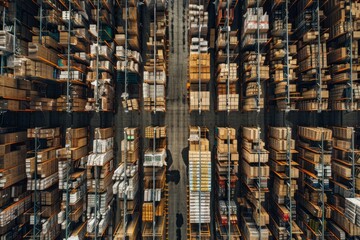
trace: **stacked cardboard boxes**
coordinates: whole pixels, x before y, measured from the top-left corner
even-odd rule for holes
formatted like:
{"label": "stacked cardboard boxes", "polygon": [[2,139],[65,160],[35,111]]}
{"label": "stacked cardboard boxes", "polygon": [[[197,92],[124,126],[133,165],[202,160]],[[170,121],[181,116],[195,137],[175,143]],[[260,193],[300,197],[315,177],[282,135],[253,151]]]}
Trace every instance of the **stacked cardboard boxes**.
{"label": "stacked cardboard boxes", "polygon": [[139,110],[139,93],[138,88],[134,88],[134,86],[138,85],[140,81],[140,72],[142,61],[141,57],[139,40],[140,36],[138,28],[139,18],[139,14],[137,6],[138,2],[137,0],[133,1],[128,1],[122,0],[117,2],[115,6],[119,9],[115,17],[117,27],[116,27],[118,34],[115,34],[114,41],[116,45],[116,51],[115,55],[117,61],[116,65],[117,73],[117,78],[124,86],[124,91],[122,97],[122,102],[124,110],[134,111]]}
{"label": "stacked cardboard boxes", "polygon": [[124,128],[124,138],[121,143],[121,161],[113,176],[114,183],[113,188],[113,193],[118,195],[120,200],[119,203],[120,212],[122,217],[128,217],[129,221],[125,222],[121,221],[120,222],[114,235],[120,238],[126,236],[135,240],[140,230],[133,227],[139,225],[138,207],[140,204],[140,197],[138,193],[139,187],[139,162],[138,164],[139,156],[139,142],[140,140],[138,128]]}
{"label": "stacked cardboard boxes", "polygon": [[188,85],[189,111],[210,111],[210,100],[209,83],[211,78],[210,63],[210,55],[208,52],[208,41],[206,40],[207,32],[208,13],[205,11],[202,2],[199,6],[199,1],[190,1],[188,14],[189,26],[188,34],[189,38],[189,53],[190,51],[188,70]]}
{"label": "stacked cardboard boxes", "polygon": [[[144,167],[143,172],[144,176],[143,183],[144,188],[143,197],[144,201],[142,205],[142,223],[143,221],[142,235],[143,239],[152,239],[154,230],[156,239],[165,239],[166,237],[165,230],[166,232],[167,210],[167,196],[166,169],[166,127],[154,126],[155,127],[150,126],[145,128],[145,137],[148,141],[149,147],[145,152],[143,165]],[[153,223],[155,223],[155,229],[153,229]]]}
{"label": "stacked cardboard boxes", "polygon": [[114,139],[113,135],[114,133],[113,128],[95,128],[93,144],[93,152],[88,156],[87,167],[87,218],[86,235],[92,238],[105,236],[108,232],[110,223],[111,223],[112,213],[111,202],[113,198],[113,181],[112,179],[114,171],[114,153],[113,149]]}
{"label": "stacked cardboard boxes", "polygon": [[[162,1],[156,4],[156,17],[152,16],[150,27],[150,35],[147,44],[147,61],[144,68],[144,79],[143,88],[144,110],[149,111],[155,111],[166,112],[166,93],[167,72],[168,74],[167,65],[168,65],[167,60],[168,59],[167,52],[168,47],[167,32],[167,16],[164,2]],[[153,85],[152,91],[148,85]],[[152,5],[150,9],[154,9]],[[149,10],[152,14],[153,10]],[[157,22],[153,22],[155,18]]]}
{"label": "stacked cardboard boxes", "polygon": [[232,237],[240,237],[240,232],[238,228],[237,210],[235,194],[236,185],[238,178],[237,179],[239,155],[237,148],[238,143],[236,136],[236,131],[234,128],[216,127],[216,139],[217,149],[216,160],[217,158],[216,167],[216,176],[218,185],[216,189],[217,206],[216,219],[216,234],[223,239],[229,231],[229,220],[230,222],[230,233]]}
{"label": "stacked cardboard boxes", "polygon": [[[61,226],[64,231],[69,224],[73,230],[77,229],[84,224],[83,218],[82,218],[86,210],[85,206],[86,204],[86,166],[83,164],[88,154],[88,128],[68,128],[66,131],[66,147],[57,150],[56,155],[58,160],[59,178],[59,187],[62,198],[60,211],[58,214],[58,222]],[[75,234],[75,231],[67,233],[70,234]],[[66,211],[68,211],[69,216],[66,216]],[[68,217],[69,223],[67,220]]]}
{"label": "stacked cardboard boxes", "polygon": [[[298,224],[306,237],[314,239],[320,237],[322,234],[322,230],[327,231],[327,219],[331,218],[332,210],[326,203],[328,202],[328,195],[325,193],[331,191],[330,185],[331,171],[331,151],[332,131],[326,128],[304,127],[298,126],[298,132],[297,151],[299,152],[297,160],[299,164],[300,176],[299,174],[298,185],[299,189],[296,193],[296,198],[298,205],[297,218]],[[326,221],[322,221],[323,217]]]}
{"label": "stacked cardboard boxes", "polygon": [[268,165],[268,152],[265,148],[265,144],[260,137],[260,128],[242,127],[242,144],[240,164],[240,173],[242,185],[241,190],[242,193],[240,203],[242,208],[242,212],[240,221],[241,231],[242,235],[249,239],[261,235],[261,239],[268,239],[270,233],[267,226],[269,223],[269,215],[265,208],[265,202],[268,201],[267,194],[269,192],[268,187],[268,179],[270,175],[270,169]]}
{"label": "stacked cardboard boxes", "polygon": [[[45,238],[56,238],[60,232],[60,226],[58,225],[57,218],[58,210],[60,206],[60,199],[58,186],[57,186],[59,178],[58,167],[58,160],[56,157],[56,151],[60,146],[60,128],[50,128],[46,129],[38,128],[32,128],[27,130],[27,138],[29,139],[32,152],[26,159],[27,191],[33,191],[32,199],[34,208],[25,213],[30,219],[30,224],[32,228],[35,225],[37,229],[42,229],[35,234]],[[30,236],[34,235],[32,229],[25,235]]]}
{"label": "stacked cardboard boxes", "polygon": [[[205,237],[207,239],[211,237],[207,231],[210,227],[209,225],[211,221],[211,193],[212,189],[211,184],[212,175],[211,156],[211,152],[209,148],[209,140],[207,139],[208,129],[203,127],[191,126],[189,130],[189,169],[188,167],[189,173],[188,212],[190,235],[190,239],[195,238],[200,235]],[[199,225],[203,229],[200,234],[199,229]]]}
{"label": "stacked cardboard boxes", "polygon": [[292,230],[292,238],[299,238],[302,232],[296,223],[296,208],[295,193],[298,187],[297,184],[297,180],[299,177],[299,171],[296,159],[295,141],[291,137],[291,128],[283,127],[270,127],[268,139],[269,145],[269,162],[271,173],[271,190],[270,188],[271,194],[269,211],[270,215],[270,223],[269,228],[273,235],[278,239],[282,239],[290,237],[289,229],[291,224]]}
{"label": "stacked cardboard boxes", "polygon": [[[359,26],[360,17],[358,13],[360,10],[360,5],[358,1],[350,2],[332,0],[327,2],[324,7],[324,10],[327,17],[325,23],[326,28],[329,28],[328,51],[328,61],[330,72],[332,78],[329,83],[330,87],[330,108],[333,110],[355,110],[359,109],[359,95],[354,91],[358,85],[358,76],[360,69],[359,65],[357,61],[360,35]],[[350,101],[352,97],[354,101]]]}

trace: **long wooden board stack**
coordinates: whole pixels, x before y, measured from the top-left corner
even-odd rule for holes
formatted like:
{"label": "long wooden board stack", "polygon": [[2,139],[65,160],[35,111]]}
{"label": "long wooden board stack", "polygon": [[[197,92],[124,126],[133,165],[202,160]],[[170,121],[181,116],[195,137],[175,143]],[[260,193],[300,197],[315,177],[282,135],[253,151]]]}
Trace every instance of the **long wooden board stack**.
{"label": "long wooden board stack", "polygon": [[[360,67],[357,60],[358,58],[360,34],[359,21],[360,23],[360,3],[357,1],[331,0],[326,2],[324,9],[327,17],[325,23],[327,28],[329,28],[329,34],[328,47],[329,51],[328,56],[328,61],[331,75],[330,88],[330,108],[333,110],[357,110],[360,108],[359,103],[360,97],[357,89],[359,86],[359,75]],[[351,96],[353,100],[351,103]]]}
{"label": "long wooden board stack", "polygon": [[121,220],[114,235],[120,238],[124,236],[124,223],[126,228],[126,236],[135,239],[139,232],[138,228],[133,229],[132,226],[137,226],[139,223],[138,211],[140,203],[140,197],[138,193],[139,187],[139,162],[138,164],[139,156],[139,128],[124,128],[124,138],[121,143],[121,161],[113,176],[114,183],[113,188],[113,193],[117,195],[120,199],[118,207],[121,211],[120,212],[122,217],[126,216],[130,220],[125,223]]}
{"label": "long wooden board stack", "polygon": [[210,53],[208,53],[208,48],[209,44],[206,38],[208,30],[208,14],[203,5],[202,0],[199,6],[199,1],[193,0],[189,2],[188,21],[189,28],[188,33],[188,41],[190,56],[189,54],[188,75],[188,82],[187,86],[188,90],[189,107],[189,111],[210,111],[210,98],[209,83],[211,79],[210,62]]}
{"label": "long wooden board stack", "polygon": [[[146,44],[147,45],[146,58],[146,62],[144,67],[143,86],[143,90],[144,110],[147,111],[155,111],[166,112],[166,87],[168,72],[168,43],[167,34],[168,28],[167,11],[165,8],[165,3],[162,1],[157,1],[156,8],[156,21],[155,23],[154,10],[154,5],[148,6],[148,10],[151,16],[150,29],[150,34]],[[163,89],[161,93],[157,91],[160,84]],[[150,88],[146,85],[152,85],[154,86],[152,91],[148,90]],[[154,52],[155,48],[157,52]]]}
{"label": "long wooden board stack", "polygon": [[[79,228],[84,222],[83,216],[84,216],[86,209],[86,167],[82,163],[85,158],[87,158],[88,152],[88,128],[68,128],[66,131],[65,142],[67,147],[56,150],[56,156],[58,160],[59,178],[59,187],[62,201],[60,211],[58,214],[58,223],[61,224],[61,228],[64,232],[68,226],[69,234],[73,235],[77,233],[74,230]],[[69,223],[67,220],[66,211],[68,211]],[[69,205],[67,210],[67,204]]]}
{"label": "long wooden board stack", "polygon": [[[216,192],[216,197],[217,201],[215,205],[217,209],[216,214],[216,234],[223,239],[227,236],[228,230],[228,220],[231,224],[230,229],[230,234],[233,238],[240,237],[240,232],[238,228],[237,209],[235,201],[235,192],[237,181],[239,155],[237,146],[238,144],[236,136],[236,131],[234,128],[216,127],[216,143],[217,147],[216,156],[216,177],[217,181]],[[230,213],[230,219],[228,218]]]}
{"label": "long wooden board stack", "polygon": [[[264,107],[264,100],[262,88],[262,82],[269,79],[269,67],[266,58],[266,54],[262,51],[263,45],[267,43],[268,39],[269,23],[269,17],[263,7],[262,1],[259,8],[257,8],[256,2],[248,2],[246,8],[244,8],[243,14],[244,18],[241,33],[241,57],[242,87],[245,91],[243,89],[242,100],[242,107],[244,111],[255,111]],[[259,29],[259,38],[257,35],[257,29]],[[260,94],[260,99],[258,99],[258,94]],[[261,47],[258,48],[258,42]],[[259,18],[259,24],[258,21],[258,16]]]}
{"label": "long wooden board stack", "polygon": [[242,127],[242,145],[239,170],[241,178],[241,193],[240,204],[242,208],[242,212],[240,222],[241,229],[241,234],[247,238],[245,239],[252,239],[255,237],[259,238],[261,233],[261,239],[268,239],[269,235],[269,230],[267,226],[269,223],[269,215],[264,204],[267,199],[268,187],[268,181],[270,174],[270,169],[268,165],[268,157],[269,153],[265,148],[265,144],[260,137],[260,128],[250,127]]}
{"label": "long wooden board stack", "polygon": [[[297,218],[299,226],[307,238],[316,239],[321,237],[321,232],[324,226],[325,234],[329,235],[326,224],[332,213],[331,209],[327,204],[329,195],[327,193],[331,192],[330,184],[331,172],[331,152],[332,130],[318,127],[306,127],[298,126],[298,139],[296,149],[299,152],[297,160],[300,166],[299,167],[300,173],[298,181],[298,190],[296,193],[296,198],[298,205]],[[327,221],[322,223],[322,217]],[[325,193],[322,195],[322,186]]]}
{"label": "long wooden board stack", "polygon": [[[143,239],[153,239],[154,230],[156,239],[165,239],[166,237],[165,230],[166,232],[167,214],[167,201],[166,168],[166,127],[156,126],[150,126],[145,128],[145,137],[149,144],[144,156],[143,170],[144,174],[143,183],[144,188],[143,197],[144,201],[142,205],[142,235]],[[155,229],[153,229],[153,224],[154,220],[156,224]]]}
{"label": "long wooden board stack", "polygon": [[33,191],[33,203],[35,201],[36,209],[33,208],[26,213],[30,219],[31,230],[26,234],[31,237],[33,233],[32,228],[34,224],[41,228],[40,237],[45,237],[56,238],[60,232],[60,227],[57,222],[57,216],[60,205],[60,199],[58,186],[57,186],[59,178],[58,165],[58,160],[56,157],[56,151],[60,146],[60,128],[49,128],[45,129],[41,128],[32,128],[27,130],[27,137],[30,141],[31,151],[26,160],[27,190]]}
{"label": "long wooden board stack", "polygon": [[30,193],[26,191],[26,181],[21,181],[26,178],[25,164],[26,154],[26,145],[25,145],[27,138],[26,132],[11,128],[1,128],[0,133],[0,153],[1,157],[0,176],[1,183],[0,188],[0,193],[2,197],[0,203],[1,210],[0,213],[0,233],[1,237],[12,236],[19,238],[21,238],[21,232],[16,232],[17,223],[21,223],[25,225],[18,230],[25,229],[28,221],[22,216],[32,205]]}
{"label": "long wooden board stack", "polygon": [[[352,144],[354,129],[353,127],[333,127],[332,157],[331,161],[332,169],[332,178],[331,185],[333,192],[329,200],[333,209],[336,214],[332,214],[331,220],[333,221],[331,232],[339,239],[348,239],[355,235],[359,235],[360,233],[359,223],[357,220],[358,211],[354,208],[356,204],[355,198],[359,196],[360,183],[358,174],[357,173],[359,167],[360,155],[360,151],[354,147],[352,152]],[[353,163],[355,172],[352,171]],[[352,154],[354,154],[354,158],[352,162]]]}
{"label": "long wooden board stack", "polygon": [[[285,239],[289,237],[289,226],[292,225],[292,237],[299,238],[302,232],[296,223],[296,208],[295,193],[298,187],[297,184],[297,180],[299,177],[299,171],[296,159],[295,141],[290,137],[290,145],[287,141],[288,134],[291,134],[291,129],[284,127],[270,127],[268,137],[270,157],[269,162],[271,173],[271,190],[270,212],[270,223],[269,227],[273,235],[278,239]],[[288,152],[291,160],[291,172],[290,170],[287,155]],[[290,224],[290,215],[291,214],[292,221]],[[290,207],[290,200],[291,202],[291,210]]]}
{"label": "long wooden board stack", "polygon": [[91,154],[89,154],[87,164],[87,218],[86,235],[92,238],[105,236],[109,229],[109,226],[111,222],[112,209],[110,204],[113,198],[113,182],[112,178],[114,171],[114,152],[113,150],[114,128],[95,128],[93,143],[93,150]]}
{"label": "long wooden board stack", "polygon": [[189,131],[189,174],[188,211],[189,226],[187,227],[190,231],[190,239],[197,238],[199,235],[199,227],[201,227],[201,236],[205,239],[210,239],[210,232],[207,232],[207,229],[210,229],[211,215],[210,209],[211,205],[211,193],[212,189],[211,184],[212,175],[211,158],[211,152],[209,148],[209,141],[207,137],[208,129],[204,127],[190,126]]}

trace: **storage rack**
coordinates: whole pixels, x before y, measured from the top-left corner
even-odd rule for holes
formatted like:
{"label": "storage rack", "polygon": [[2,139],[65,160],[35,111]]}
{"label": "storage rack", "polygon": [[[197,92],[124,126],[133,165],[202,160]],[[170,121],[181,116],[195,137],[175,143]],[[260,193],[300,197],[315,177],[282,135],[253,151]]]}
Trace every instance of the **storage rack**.
{"label": "storage rack", "polygon": [[165,182],[166,174],[166,132],[166,127],[154,126],[156,127],[147,127],[145,130],[145,138],[150,140],[149,141],[150,146],[145,153],[144,165],[144,197],[142,221],[142,239],[164,239],[166,238],[167,204],[167,186]]}
{"label": "storage rack", "polygon": [[330,87],[330,100],[332,110],[348,111],[349,112],[359,109],[358,105],[359,95],[358,72],[359,73],[357,57],[357,51],[359,43],[359,30],[356,25],[360,18],[356,14],[359,8],[357,1],[335,1],[333,0],[326,3],[324,8],[327,16],[326,25],[330,30],[328,43],[329,47],[329,62],[332,79],[329,83]]}
{"label": "storage rack", "polygon": [[[339,239],[355,239],[359,233],[360,228],[354,220],[358,214],[352,209],[348,209],[347,201],[357,198],[359,194],[358,178],[357,170],[359,167],[359,159],[360,153],[359,149],[355,149],[355,129],[352,127],[333,127],[333,136],[334,134],[332,145],[333,149],[332,158],[332,179],[330,183],[333,190],[330,200],[330,205],[334,213],[331,218],[332,222],[330,226],[326,229]],[[343,227],[347,223],[350,227]]]}
{"label": "storage rack", "polygon": [[204,112],[210,111],[210,100],[209,83],[211,78],[210,69],[210,55],[208,52],[208,41],[204,39],[207,35],[208,29],[207,23],[208,19],[208,13],[204,10],[203,1],[201,0],[191,0],[188,5],[189,9],[188,13],[189,17],[188,21],[189,27],[188,36],[189,52],[188,81],[187,87],[188,91],[189,107],[189,112],[196,111],[200,114]]}
{"label": "storage rack", "polygon": [[322,1],[315,1],[301,0],[293,2],[290,6],[289,10],[293,16],[297,16],[294,21],[294,25],[295,29],[294,34],[298,39],[298,54],[297,54],[299,65],[298,71],[299,75],[299,86],[302,98],[299,101],[299,110],[304,111],[317,111],[318,113],[328,109],[328,104],[329,92],[327,89],[327,83],[330,79],[330,76],[328,72],[326,48],[326,42],[329,36],[327,29],[323,27],[323,19],[325,18],[323,10],[324,2]]}
{"label": "storage rack", "polygon": [[[227,1],[218,1],[216,10],[217,12],[216,25],[218,32],[216,48],[217,52],[216,59],[217,68],[216,72],[217,92],[217,102],[216,111],[226,111],[228,114],[232,111],[238,111],[239,96],[237,92],[238,70],[237,57],[238,59],[238,51],[237,30],[230,30],[233,28],[234,12],[237,5],[238,1],[225,0]],[[223,13],[226,12],[226,15]]]}
{"label": "storage rack", "polygon": [[300,154],[299,153],[298,161],[301,167],[300,172],[300,190],[297,194],[297,199],[300,204],[298,224],[306,236],[310,236],[317,239],[324,239],[333,235],[330,232],[326,230],[327,221],[326,219],[330,218],[331,210],[326,203],[328,197],[324,194],[330,190],[329,185],[329,179],[331,176],[331,145],[332,133],[331,129],[306,127],[299,127],[298,130],[299,139],[297,148]]}

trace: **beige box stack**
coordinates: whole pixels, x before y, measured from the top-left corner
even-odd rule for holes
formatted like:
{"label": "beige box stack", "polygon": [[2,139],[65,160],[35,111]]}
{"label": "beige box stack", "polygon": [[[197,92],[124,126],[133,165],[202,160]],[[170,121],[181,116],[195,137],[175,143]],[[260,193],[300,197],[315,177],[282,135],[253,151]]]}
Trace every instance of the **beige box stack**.
{"label": "beige box stack", "polygon": [[[40,236],[44,238],[56,238],[60,232],[60,227],[57,222],[57,216],[60,205],[60,201],[59,190],[57,185],[59,180],[58,164],[58,160],[56,157],[56,152],[60,145],[60,128],[32,128],[27,130],[27,137],[30,141],[30,149],[32,149],[32,154],[26,158],[27,191],[28,190],[33,192],[32,202],[36,201],[40,205],[40,209],[32,209],[25,213],[30,219],[30,225],[34,225],[35,221],[41,227]],[[32,236],[32,229],[25,236]]]}
{"label": "beige box stack", "polygon": [[[143,184],[144,190],[143,194],[142,215],[142,235],[143,239],[153,239],[153,222],[155,222],[155,235],[156,239],[165,239],[167,234],[166,232],[168,207],[168,197],[167,195],[168,189],[166,181],[166,147],[167,143],[166,126],[150,126],[145,128],[145,138],[148,142],[148,148],[145,152],[143,167]],[[153,174],[155,174],[155,179],[153,179]]]}
{"label": "beige box stack", "polygon": [[[216,143],[217,147],[216,156],[216,177],[217,181],[216,192],[216,201],[215,205],[217,209],[215,217],[216,221],[216,232],[223,238],[227,237],[228,221],[231,222],[230,232],[232,237],[236,239],[240,237],[240,232],[238,227],[237,210],[235,194],[238,178],[237,176],[238,172],[238,160],[239,162],[238,144],[236,136],[236,129],[225,127],[216,127]],[[228,175],[228,169],[230,169],[230,175]],[[223,231],[225,227],[227,231]],[[230,188],[230,196],[229,193],[229,186]],[[230,213],[230,219],[228,218]]]}
{"label": "beige box stack", "polygon": [[[292,237],[299,238],[302,232],[296,223],[296,208],[295,193],[298,188],[297,181],[299,174],[298,164],[296,161],[296,156],[297,152],[295,149],[295,143],[293,139],[291,139],[291,128],[283,127],[270,127],[269,130],[268,140],[269,144],[269,163],[271,172],[272,172],[270,181],[272,187],[270,190],[271,199],[270,204],[275,207],[269,208],[270,212],[270,221],[269,228],[273,234],[278,239],[282,239],[290,237],[287,228],[292,225]],[[289,204],[290,200],[292,204],[292,209],[289,209]],[[292,221],[290,224],[290,215],[291,214]],[[290,159],[291,169],[289,166],[289,161]],[[288,142],[288,136],[290,141]]]}
{"label": "beige box stack", "polygon": [[[130,239],[135,239],[139,232],[139,229],[133,228],[139,225],[139,209],[140,197],[138,193],[140,177],[139,176],[139,139],[140,141],[139,132],[139,128],[124,128],[124,138],[121,142],[121,160],[113,176],[114,183],[113,188],[113,193],[119,196],[119,200],[118,206],[122,217],[125,213],[129,218],[129,220],[126,224],[126,237]],[[120,221],[115,232],[115,238],[123,239],[124,235],[124,222]],[[126,200],[126,206],[124,205]]]}
{"label": "beige box stack", "polygon": [[[113,209],[111,207],[111,202],[113,198],[113,181],[112,179],[114,171],[114,153],[113,149],[114,129],[110,127],[110,128],[94,128],[93,151],[89,154],[87,162],[87,209],[86,213],[87,215],[86,236],[94,239],[97,231],[97,237],[101,237],[106,235],[111,219]],[[96,215],[97,221],[95,218],[95,211],[98,211]]]}
{"label": "beige box stack", "polygon": [[[86,171],[85,160],[88,154],[88,128],[66,128],[65,144],[66,144],[65,148],[57,149],[56,156],[58,160],[59,178],[59,187],[62,201],[60,211],[58,214],[58,222],[61,226],[62,230],[66,229],[67,224],[70,224],[74,230],[81,228],[84,224],[82,217],[86,210]],[[66,205],[69,204],[69,223],[66,220]],[[76,230],[70,234],[72,235],[76,234]],[[69,178],[69,182],[67,179],[67,174]]]}
{"label": "beige box stack", "polygon": [[206,39],[208,27],[208,13],[204,8],[202,2],[199,6],[199,1],[189,1],[188,22],[189,26],[188,33],[188,41],[190,56],[189,54],[188,75],[188,82],[187,86],[188,90],[189,107],[189,111],[210,111],[210,98],[209,83],[211,79],[210,62],[210,53],[208,53],[208,42]]}
{"label": "beige box stack", "polygon": [[202,229],[205,229],[200,233],[206,239],[210,238],[210,232],[207,232],[207,229],[210,229],[211,215],[210,208],[211,204],[211,193],[212,189],[211,184],[212,175],[211,158],[211,152],[209,148],[209,140],[207,139],[208,129],[204,127],[190,126],[189,131],[189,168],[188,166],[189,176],[188,207],[188,219],[190,234],[191,239],[198,236],[200,234],[198,230],[200,224]]}
{"label": "beige box stack", "polygon": [[[329,195],[325,193],[332,191],[330,190],[331,167],[331,151],[332,131],[329,129],[317,127],[306,127],[298,126],[298,139],[296,149],[299,152],[297,160],[299,164],[300,175],[298,181],[298,190],[296,193],[296,200],[299,206],[297,213],[298,218],[297,222],[304,234],[306,236],[310,238],[318,238],[322,228],[321,225],[321,219],[323,215],[327,222],[333,212],[327,203]],[[322,194],[322,184],[324,187],[325,195]],[[322,210],[321,203],[325,204],[323,212]]]}
{"label": "beige box stack", "polygon": [[260,137],[260,128],[250,127],[242,127],[242,153],[241,153],[239,170],[241,178],[241,183],[243,184],[241,197],[240,200],[240,206],[243,208],[240,220],[241,233],[248,239],[259,239],[259,231],[261,231],[261,239],[268,239],[270,233],[268,228],[269,220],[269,215],[265,209],[265,202],[269,201],[267,194],[269,192],[268,187],[268,180],[270,176],[270,169],[268,165],[268,152],[265,148],[265,144]]}

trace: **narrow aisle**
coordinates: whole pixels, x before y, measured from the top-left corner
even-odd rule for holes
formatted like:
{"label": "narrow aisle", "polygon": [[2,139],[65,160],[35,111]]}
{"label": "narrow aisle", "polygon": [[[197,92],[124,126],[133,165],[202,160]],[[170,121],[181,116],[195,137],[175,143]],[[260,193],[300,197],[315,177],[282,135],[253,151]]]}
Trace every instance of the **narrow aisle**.
{"label": "narrow aisle", "polygon": [[168,171],[169,189],[169,218],[169,239],[186,239],[187,213],[187,183],[186,166],[182,157],[188,155],[183,153],[187,147],[187,137],[189,122],[188,106],[185,98],[186,94],[187,72],[187,56],[188,58],[187,47],[182,39],[186,37],[187,32],[186,19],[184,8],[183,1],[170,0],[169,3],[169,55],[169,79],[168,83],[167,110],[165,122],[168,128],[168,163],[169,167]]}

